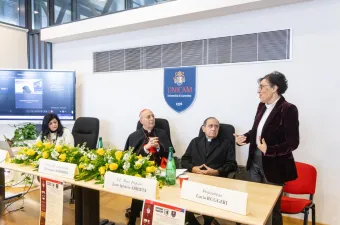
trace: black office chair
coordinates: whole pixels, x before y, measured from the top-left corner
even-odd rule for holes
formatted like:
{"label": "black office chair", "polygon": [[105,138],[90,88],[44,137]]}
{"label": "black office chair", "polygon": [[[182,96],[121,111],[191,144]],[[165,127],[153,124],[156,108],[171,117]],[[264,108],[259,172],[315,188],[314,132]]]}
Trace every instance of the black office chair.
{"label": "black office chair", "polygon": [[[75,122],[72,130],[72,134],[74,138],[74,142],[75,146],[79,145],[82,146],[85,142],[87,147],[90,149],[95,149],[96,147],[99,134],[99,121],[97,118],[87,117],[79,117]],[[72,186],[71,191],[71,195],[70,204],[74,203],[74,186]]]}
{"label": "black office chair", "polygon": [[[159,118],[155,118],[155,128],[161,129],[165,131],[168,135],[170,141],[170,145],[173,146],[171,139],[170,130],[169,122],[165,119]],[[180,168],[180,159],[178,157],[174,157],[176,166],[176,168]],[[131,213],[131,209],[130,207],[126,209],[125,215],[128,219],[130,217]],[[142,128],[142,124],[138,120],[136,130],[138,130]]]}
{"label": "black office chair", "polygon": [[74,140],[75,146],[80,145],[81,145],[86,142],[86,147],[90,148],[91,149],[95,149],[97,145],[97,142],[99,134],[99,121],[97,118],[87,117],[79,117],[75,122],[72,130],[72,134],[74,138]]}
{"label": "black office chair", "polygon": [[[100,218],[99,211],[99,191],[86,188],[83,188],[75,185],[71,192],[72,197],[71,199],[71,203],[75,202],[75,220],[75,224],[83,224],[83,217],[89,217],[89,215],[85,215],[89,212],[91,212],[90,220],[90,224],[98,224],[97,218]],[[75,146],[80,145],[80,146],[86,143],[86,147],[90,149],[95,149],[97,145],[97,142],[99,134],[100,123],[97,118],[87,117],[79,117],[75,122],[73,127],[72,132],[74,139]]]}
{"label": "black office chair", "polygon": [[[172,145],[173,147],[171,140],[171,136],[169,122],[165,119],[160,118],[156,118],[155,121],[155,128],[161,129],[165,131],[167,132],[165,133],[167,133],[170,140],[171,147]],[[142,128],[142,124],[138,120],[136,130],[138,130]]]}
{"label": "black office chair", "polygon": [[[232,125],[228,124],[226,124],[220,123],[219,131],[218,136],[218,137],[222,137],[228,139],[231,143],[233,150],[234,152],[235,150],[235,138],[233,134],[235,133],[235,129]],[[200,126],[199,135],[200,136],[201,136],[205,135],[201,127]]]}

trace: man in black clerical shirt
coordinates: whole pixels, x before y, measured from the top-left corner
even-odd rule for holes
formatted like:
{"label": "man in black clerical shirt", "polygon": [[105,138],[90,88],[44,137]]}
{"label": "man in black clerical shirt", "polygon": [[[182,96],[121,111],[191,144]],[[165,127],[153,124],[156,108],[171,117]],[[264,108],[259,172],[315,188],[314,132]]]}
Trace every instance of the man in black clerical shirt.
{"label": "man in black clerical shirt", "polygon": [[[205,175],[217,176],[224,177],[228,177],[229,173],[237,170],[237,164],[235,158],[235,153],[233,149],[229,140],[225,138],[218,136],[219,128],[219,121],[213,117],[209,117],[203,122],[202,129],[205,134],[204,136],[197,137],[192,140],[189,145],[185,153],[182,157],[181,161],[182,167],[188,169],[189,172]],[[187,212],[186,216],[186,220],[189,224],[194,225],[199,224],[195,217],[193,213]],[[209,225],[213,222],[213,218],[208,216],[204,216],[204,225]]]}
{"label": "man in black clerical shirt", "polygon": [[[148,109],[145,109],[140,112],[140,123],[142,124],[142,128],[130,134],[126,142],[125,149],[126,150],[130,147],[134,147],[134,153],[144,156],[151,154],[150,160],[154,160],[157,166],[161,166],[162,160],[165,165],[164,157],[165,159],[168,155],[168,150],[170,146],[171,148],[171,143],[167,133],[161,129],[155,128],[155,119],[154,115],[152,111]],[[131,213],[128,225],[135,225],[136,219],[139,215],[142,208],[143,202],[139,200],[133,199],[131,206]]]}

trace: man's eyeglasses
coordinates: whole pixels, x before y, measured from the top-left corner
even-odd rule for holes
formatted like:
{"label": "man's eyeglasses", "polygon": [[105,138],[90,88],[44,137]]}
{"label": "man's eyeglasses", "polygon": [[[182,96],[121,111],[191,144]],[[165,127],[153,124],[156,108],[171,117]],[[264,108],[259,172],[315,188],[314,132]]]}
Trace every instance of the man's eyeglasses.
{"label": "man's eyeglasses", "polygon": [[265,86],[271,86],[269,85],[261,85],[261,83],[258,87],[258,89],[262,90]]}
{"label": "man's eyeglasses", "polygon": [[148,115],[143,118],[146,118],[148,119],[155,118],[154,114],[150,114],[152,115]]}

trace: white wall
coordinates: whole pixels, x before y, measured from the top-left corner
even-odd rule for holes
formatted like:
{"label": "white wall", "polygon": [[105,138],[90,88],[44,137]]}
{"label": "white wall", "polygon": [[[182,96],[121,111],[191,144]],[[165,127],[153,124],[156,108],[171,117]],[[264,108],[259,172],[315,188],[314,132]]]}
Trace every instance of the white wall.
{"label": "white wall", "polygon": [[[23,69],[27,69],[28,65],[27,50],[27,30],[25,29],[15,27],[6,25],[0,23],[0,48],[1,52],[0,57],[0,68]],[[0,141],[4,140],[2,133],[10,137],[13,135],[14,128],[5,124],[1,123],[0,126]]]}
{"label": "white wall", "polygon": [[27,30],[6,25],[0,23],[0,47],[1,51],[0,58],[0,68],[21,68],[25,69],[28,65],[27,58]]}
{"label": "white wall", "polygon": [[[305,162],[315,165],[318,171],[317,193],[315,198],[318,222],[335,225],[340,223],[339,191],[340,187],[339,171],[340,167],[338,161],[340,154],[337,139],[339,125],[340,106],[338,102],[340,77],[339,73],[340,29],[338,22],[340,18],[340,2],[336,0],[313,0],[315,1],[216,18],[102,37],[58,44],[54,44],[54,69],[73,69],[77,71],[77,116],[93,116],[101,119],[101,135],[105,141],[123,149],[127,136],[135,129],[139,111],[144,108],[151,108],[158,117],[167,118],[171,124],[172,138],[178,156],[184,152],[190,140],[197,135],[200,124],[207,116],[216,116],[221,122],[234,124],[238,133],[246,132],[251,127],[258,102],[256,79],[274,70],[282,71],[289,79],[289,88],[285,96],[287,100],[297,105],[299,110],[301,142],[299,148],[294,153],[296,160]],[[197,96],[193,105],[180,115],[168,107],[163,97],[163,69],[113,73],[93,74],[92,52],[97,51],[135,47],[214,37],[281,29],[293,28],[293,57],[292,61],[225,65],[199,66],[197,74]],[[245,164],[247,157],[247,147],[237,148],[237,157],[239,164]]]}

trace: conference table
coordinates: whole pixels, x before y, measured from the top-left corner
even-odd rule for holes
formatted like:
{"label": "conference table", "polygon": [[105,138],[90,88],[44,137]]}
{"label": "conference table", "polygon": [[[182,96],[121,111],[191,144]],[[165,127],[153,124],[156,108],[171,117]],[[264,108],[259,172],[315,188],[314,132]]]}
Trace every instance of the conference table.
{"label": "conference table", "polygon": [[[253,225],[264,225],[270,217],[273,208],[282,190],[282,186],[269,185],[239,180],[202,175],[190,173],[186,173],[191,181],[228,189],[244,192],[248,193],[248,215],[243,215],[219,209],[180,198],[180,191],[181,191],[178,178],[175,186],[164,186],[159,191],[158,200],[168,204],[174,205],[192,212],[239,223]],[[76,181],[72,179],[46,174],[40,173],[32,167],[3,162],[0,165],[0,196],[4,196],[5,192],[3,175],[4,169],[8,169],[21,172],[32,175],[44,177],[72,184],[76,186],[75,201],[76,206],[75,215],[76,225],[98,225],[100,220],[99,203],[99,191],[112,193],[137,199],[144,200],[139,196],[120,192],[118,193],[110,190],[104,189],[103,185],[95,184],[95,181]]]}

